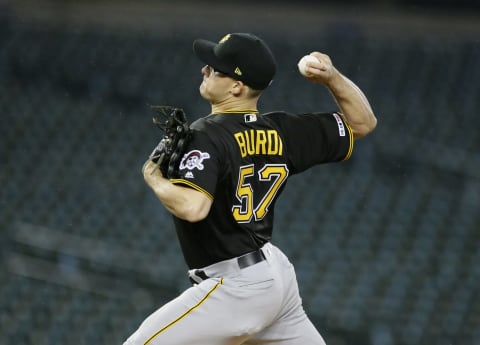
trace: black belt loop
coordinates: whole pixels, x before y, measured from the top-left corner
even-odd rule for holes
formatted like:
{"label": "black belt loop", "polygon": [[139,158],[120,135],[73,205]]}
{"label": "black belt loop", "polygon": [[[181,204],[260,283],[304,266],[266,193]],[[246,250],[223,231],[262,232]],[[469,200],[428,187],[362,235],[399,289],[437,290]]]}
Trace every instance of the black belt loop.
{"label": "black belt loop", "polygon": [[194,274],[198,277],[202,279],[203,280],[205,280],[209,278],[203,270],[195,270]]}
{"label": "black belt loop", "polygon": [[193,274],[197,279],[196,279],[191,276],[190,275],[189,279],[192,284],[199,284],[200,282],[209,278],[203,270],[198,270],[198,269],[194,271]]}

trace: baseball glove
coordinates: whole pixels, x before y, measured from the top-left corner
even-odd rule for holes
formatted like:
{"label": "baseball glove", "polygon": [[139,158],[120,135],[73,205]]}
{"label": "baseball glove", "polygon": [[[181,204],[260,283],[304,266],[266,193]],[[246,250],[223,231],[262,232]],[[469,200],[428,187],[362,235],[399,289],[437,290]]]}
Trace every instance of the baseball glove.
{"label": "baseball glove", "polygon": [[182,109],[169,106],[152,106],[152,108],[162,119],[153,118],[153,123],[164,132],[162,139],[150,155],[149,159],[156,163],[160,169],[164,177],[171,178],[179,178],[179,164],[192,133],[185,113]]}

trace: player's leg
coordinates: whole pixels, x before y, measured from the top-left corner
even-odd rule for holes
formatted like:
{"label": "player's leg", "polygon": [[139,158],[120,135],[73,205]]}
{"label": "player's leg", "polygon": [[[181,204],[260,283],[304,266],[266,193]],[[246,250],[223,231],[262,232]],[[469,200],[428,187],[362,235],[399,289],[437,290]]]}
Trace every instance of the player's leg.
{"label": "player's leg", "polygon": [[306,344],[313,345],[325,345],[325,341],[307,316],[303,308],[296,277],[293,265],[289,261],[287,257],[275,246],[270,246],[270,263],[274,265],[277,271],[277,279],[282,281],[284,299],[281,307],[281,311],[276,321],[243,344],[248,345],[273,344],[288,345],[302,345]]}
{"label": "player's leg", "polygon": [[265,344],[274,345],[303,345],[307,344],[312,345],[325,345],[325,341],[308,318],[305,313],[299,315],[296,317],[290,317],[278,320],[278,321],[242,344],[247,345],[260,345]]}
{"label": "player's leg", "polygon": [[147,318],[133,335],[123,345],[158,345],[162,344],[177,345],[240,345],[249,337],[269,325],[279,311],[282,297],[279,288],[270,273],[268,265],[265,261],[241,270],[238,274],[228,275],[224,278],[218,279],[208,279],[186,290],[183,294],[159,309]]}
{"label": "player's leg", "polygon": [[222,329],[228,329],[221,324],[230,322],[224,318],[217,318],[216,315],[222,315],[221,309],[218,309],[222,302],[225,303],[222,290],[223,279],[210,279],[188,289],[178,297],[163,306],[147,317],[136,331],[127,340],[123,345],[157,345],[161,344],[178,345],[197,344],[201,345],[220,344],[231,344],[219,339],[225,339],[226,334],[222,334]]}

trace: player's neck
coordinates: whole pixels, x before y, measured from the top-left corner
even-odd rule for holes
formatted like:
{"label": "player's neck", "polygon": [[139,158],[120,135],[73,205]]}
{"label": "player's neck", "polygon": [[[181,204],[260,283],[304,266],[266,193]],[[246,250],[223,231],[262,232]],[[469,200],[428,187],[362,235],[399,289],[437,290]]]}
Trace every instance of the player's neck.
{"label": "player's neck", "polygon": [[211,104],[211,114],[218,113],[231,113],[248,111],[249,112],[257,112],[257,98],[253,99],[229,99],[215,104]]}

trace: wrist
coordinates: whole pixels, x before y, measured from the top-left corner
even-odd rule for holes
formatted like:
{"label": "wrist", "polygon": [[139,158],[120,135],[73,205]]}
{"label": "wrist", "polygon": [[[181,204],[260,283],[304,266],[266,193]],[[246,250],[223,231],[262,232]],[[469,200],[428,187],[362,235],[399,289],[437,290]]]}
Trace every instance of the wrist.
{"label": "wrist", "polygon": [[336,69],[334,69],[331,76],[328,80],[326,84],[327,88],[328,88],[333,92],[338,91],[341,89],[345,82],[343,75]]}

